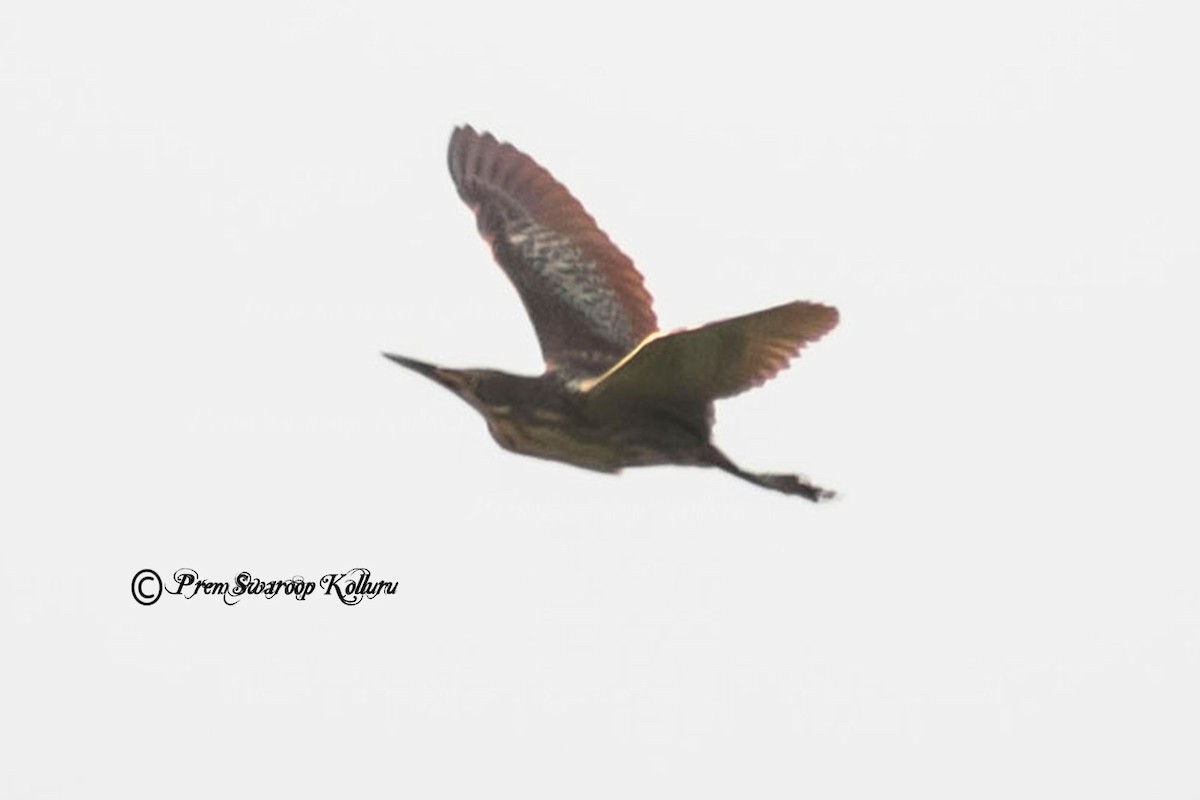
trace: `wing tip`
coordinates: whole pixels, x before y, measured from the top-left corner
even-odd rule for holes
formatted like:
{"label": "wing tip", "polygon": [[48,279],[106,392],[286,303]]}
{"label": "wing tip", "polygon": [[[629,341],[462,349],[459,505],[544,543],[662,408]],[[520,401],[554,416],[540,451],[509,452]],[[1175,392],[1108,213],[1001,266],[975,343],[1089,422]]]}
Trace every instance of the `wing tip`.
{"label": "wing tip", "polygon": [[486,132],[480,133],[475,127],[468,123],[464,123],[455,127],[452,132],[450,142],[450,148],[452,151],[459,147],[467,145],[474,141],[487,138],[493,138],[491,134]]}
{"label": "wing tip", "polygon": [[452,179],[461,198],[469,204],[476,203],[483,184],[513,187],[510,183],[515,174],[524,172],[526,178],[537,178],[539,174],[546,172],[533,159],[510,143],[501,141],[490,132],[477,130],[471,125],[465,123],[454,128],[450,137],[447,152],[447,160]]}
{"label": "wing tip", "polygon": [[818,340],[830,332],[839,324],[841,316],[839,309],[834,306],[814,301],[796,300],[778,307],[778,311],[789,311],[789,322],[803,338],[800,346]]}

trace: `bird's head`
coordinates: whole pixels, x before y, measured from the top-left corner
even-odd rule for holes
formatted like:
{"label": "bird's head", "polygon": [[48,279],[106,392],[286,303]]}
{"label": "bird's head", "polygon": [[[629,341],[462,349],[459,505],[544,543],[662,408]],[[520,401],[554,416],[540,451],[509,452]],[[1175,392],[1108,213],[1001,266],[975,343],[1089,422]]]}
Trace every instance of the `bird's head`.
{"label": "bird's head", "polygon": [[438,366],[407,357],[389,353],[383,353],[386,358],[430,379],[451,391],[487,417],[492,406],[499,401],[493,395],[497,394],[497,384],[505,375],[494,370],[480,369],[456,369]]}

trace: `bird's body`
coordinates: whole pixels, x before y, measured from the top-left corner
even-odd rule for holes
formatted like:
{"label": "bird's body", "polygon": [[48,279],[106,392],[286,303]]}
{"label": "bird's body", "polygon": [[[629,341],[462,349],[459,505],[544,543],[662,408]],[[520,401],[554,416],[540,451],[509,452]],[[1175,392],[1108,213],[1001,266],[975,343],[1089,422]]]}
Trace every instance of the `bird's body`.
{"label": "bird's body", "polygon": [[630,409],[628,414],[597,416],[589,414],[581,397],[569,395],[548,396],[556,392],[546,392],[548,402],[545,406],[505,405],[489,416],[488,427],[494,439],[503,447],[513,452],[567,463],[592,470],[614,473],[628,467],[671,464],[692,465],[703,463],[708,447],[708,427],[702,419],[688,420],[685,416],[647,407]]}
{"label": "bird's body", "polygon": [[443,368],[391,353],[387,357],[442,384],[481,412],[495,441],[510,451],[604,472],[616,472],[626,467],[669,464],[715,466],[758,485],[815,500],[833,495],[798,476],[741,471],[710,442],[714,400],[760,385],[782,369],[806,342],[814,341],[837,324],[837,310],[817,303],[796,302],[690,329],[660,332],[641,276],[564,187],[526,155],[466,126],[451,137],[448,165],[460,195],[475,211],[479,229],[518,291],[537,332],[547,367],[541,376],[518,376],[492,370]]}
{"label": "bird's body", "polygon": [[516,453],[562,462],[591,470],[614,473],[625,467],[705,463],[711,424],[711,406],[664,408],[648,405],[627,407],[619,413],[591,407],[586,394],[572,387],[560,375],[522,376],[489,370],[449,370],[395,355],[391,359],[427,376],[458,394],[485,416],[490,434],[501,447]]}

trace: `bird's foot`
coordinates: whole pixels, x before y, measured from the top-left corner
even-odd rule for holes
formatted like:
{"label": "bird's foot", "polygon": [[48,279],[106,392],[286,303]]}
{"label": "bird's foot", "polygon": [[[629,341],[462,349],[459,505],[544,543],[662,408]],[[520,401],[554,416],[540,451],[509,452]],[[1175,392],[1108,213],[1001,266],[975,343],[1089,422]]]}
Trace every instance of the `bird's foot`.
{"label": "bird's foot", "polygon": [[748,479],[765,488],[769,488],[786,494],[797,495],[814,502],[818,502],[831,499],[836,496],[836,491],[825,489],[814,484],[803,475],[784,474],[750,473]]}

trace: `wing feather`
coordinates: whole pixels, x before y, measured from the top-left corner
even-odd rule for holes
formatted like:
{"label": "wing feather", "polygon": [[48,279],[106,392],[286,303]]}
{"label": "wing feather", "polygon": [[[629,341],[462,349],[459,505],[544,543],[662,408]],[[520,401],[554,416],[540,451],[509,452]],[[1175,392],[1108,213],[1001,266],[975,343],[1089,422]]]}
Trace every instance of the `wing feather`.
{"label": "wing feather", "polygon": [[565,368],[593,376],[612,366],[657,328],[651,298],[631,260],[616,247],[577,200],[541,166],[512,146],[466,125],[455,130],[450,141],[448,157],[450,171],[459,194],[475,213],[480,234],[490,245],[496,259],[518,291],[534,326],[548,369]]}
{"label": "wing feather", "polygon": [[729,397],[761,385],[785,368],[806,344],[815,341],[836,326],[839,314],[835,308],[815,303],[797,301],[750,314],[691,328],[651,335],[632,352],[601,376],[581,384],[593,409],[603,409],[628,404],[648,403],[683,404]]}

